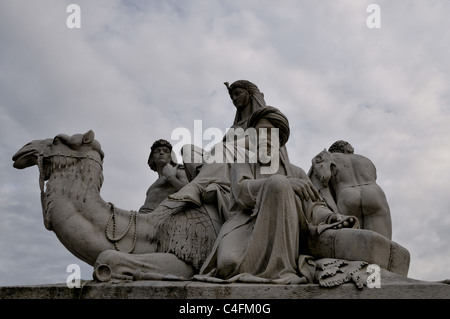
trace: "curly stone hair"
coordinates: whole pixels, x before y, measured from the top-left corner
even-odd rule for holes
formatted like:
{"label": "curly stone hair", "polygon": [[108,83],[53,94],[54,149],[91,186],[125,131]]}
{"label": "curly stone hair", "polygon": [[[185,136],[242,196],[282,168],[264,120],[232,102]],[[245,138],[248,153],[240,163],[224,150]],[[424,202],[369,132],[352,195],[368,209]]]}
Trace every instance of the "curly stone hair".
{"label": "curly stone hair", "polygon": [[351,145],[351,144],[346,141],[340,140],[339,140],[335,142],[329,147],[328,151],[332,153],[355,154],[354,153],[354,149]]}

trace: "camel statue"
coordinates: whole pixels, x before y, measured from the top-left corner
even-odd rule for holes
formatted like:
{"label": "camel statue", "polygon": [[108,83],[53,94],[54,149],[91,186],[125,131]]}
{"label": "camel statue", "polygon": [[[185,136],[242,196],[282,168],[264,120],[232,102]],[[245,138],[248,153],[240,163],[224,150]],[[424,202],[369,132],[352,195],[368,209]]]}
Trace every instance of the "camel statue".
{"label": "camel statue", "polygon": [[[36,140],[25,145],[13,156],[14,168],[21,169],[36,165],[39,169],[39,182],[41,190],[41,199],[45,227],[54,232],[62,244],[74,255],[88,264],[94,266],[94,278],[105,282],[115,275],[123,277],[125,273],[130,276],[163,278],[164,276],[182,278],[190,278],[196,270],[191,263],[187,263],[171,253],[161,253],[158,247],[162,243],[155,239],[158,233],[157,224],[165,224],[158,218],[158,212],[151,214],[143,214],[118,208],[111,203],[104,201],[100,195],[100,191],[103,181],[102,167],[104,155],[99,142],[93,138],[95,133],[91,130],[86,133],[69,136],[61,134],[52,139]],[[208,254],[208,247],[212,246],[215,236],[211,223],[206,216],[201,214],[196,210],[190,210],[197,222],[189,224],[190,229],[173,229],[174,237],[180,236],[185,240],[194,233],[194,247],[204,247],[203,258]],[[169,203],[170,209],[161,205],[159,216],[182,219],[181,224],[189,218],[189,214],[174,214],[184,208],[182,203]],[[139,273],[135,275],[136,265],[139,265]],[[197,233],[202,235],[195,237]]]}
{"label": "camel statue", "polygon": [[334,212],[357,217],[361,228],[377,232],[391,239],[392,235],[392,229],[390,209],[385,194],[381,188],[376,182],[377,175],[374,164],[367,158],[361,155],[355,154],[332,153],[324,149],[312,159],[312,166],[309,172],[309,176],[314,185],[319,191],[329,207]]}
{"label": "camel statue", "polygon": [[[90,130],[84,134],[76,134],[72,136],[61,134],[52,139],[36,140],[25,145],[12,157],[14,168],[21,169],[37,165],[39,172],[39,184],[41,191],[41,201],[45,228],[54,232],[63,245],[75,256],[94,267],[93,278],[102,281],[107,281],[113,278],[138,280],[145,279],[155,279],[180,280],[193,278],[206,259],[211,250],[217,235],[210,213],[202,207],[192,206],[188,203],[165,200],[151,213],[143,214],[118,208],[102,199],[100,192],[103,181],[103,172],[102,167],[104,155],[99,142],[94,138],[94,132]],[[406,276],[409,266],[409,251],[387,238],[371,230],[351,229],[329,229],[311,236],[308,243],[309,250],[314,258],[332,258],[367,262],[401,275]]]}

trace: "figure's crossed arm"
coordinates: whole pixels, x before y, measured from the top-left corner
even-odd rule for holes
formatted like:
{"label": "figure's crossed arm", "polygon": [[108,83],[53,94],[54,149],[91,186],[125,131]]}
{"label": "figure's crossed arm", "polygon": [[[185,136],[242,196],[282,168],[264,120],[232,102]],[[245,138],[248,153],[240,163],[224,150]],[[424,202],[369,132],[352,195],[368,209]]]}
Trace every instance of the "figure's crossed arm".
{"label": "figure's crossed arm", "polygon": [[185,174],[183,170],[177,168],[171,165],[165,165],[162,171],[162,173],[177,191],[179,190],[188,183],[188,181]]}

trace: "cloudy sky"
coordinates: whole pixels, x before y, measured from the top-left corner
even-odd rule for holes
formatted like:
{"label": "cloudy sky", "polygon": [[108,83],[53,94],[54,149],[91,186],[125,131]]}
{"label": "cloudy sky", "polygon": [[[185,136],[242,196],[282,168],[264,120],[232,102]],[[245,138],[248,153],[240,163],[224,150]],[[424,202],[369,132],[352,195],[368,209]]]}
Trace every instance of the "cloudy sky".
{"label": "cloudy sky", "polygon": [[[203,131],[212,126],[224,132],[232,123],[235,111],[223,82],[247,79],[257,84],[269,104],[280,108],[290,119],[291,136],[287,146],[292,162],[308,171],[312,157],[337,140],[348,140],[358,153],[370,158],[377,168],[379,184],[385,192],[391,209],[393,228],[393,239],[411,252],[410,278],[431,281],[450,278],[450,23],[450,1],[438,0],[359,1],[267,0],[121,1],[117,0],[31,1],[0,0],[0,285],[22,285],[66,282],[68,264],[80,264],[82,279],[92,279],[92,268],[69,253],[51,232],[46,230],[42,222],[37,167],[17,171],[12,166],[11,155],[31,140],[51,138],[61,133],[70,135],[93,130],[105,153],[102,198],[122,208],[136,210],[143,204],[147,188],[157,177],[146,164],[150,146],[155,139],[166,138],[176,145],[179,140],[171,139],[173,131],[180,126],[193,132],[194,120],[202,120]],[[72,2],[81,7],[81,28],[68,29],[66,8]],[[380,28],[367,28],[368,5],[377,3],[381,11]],[[191,138],[204,146],[211,141]]]}

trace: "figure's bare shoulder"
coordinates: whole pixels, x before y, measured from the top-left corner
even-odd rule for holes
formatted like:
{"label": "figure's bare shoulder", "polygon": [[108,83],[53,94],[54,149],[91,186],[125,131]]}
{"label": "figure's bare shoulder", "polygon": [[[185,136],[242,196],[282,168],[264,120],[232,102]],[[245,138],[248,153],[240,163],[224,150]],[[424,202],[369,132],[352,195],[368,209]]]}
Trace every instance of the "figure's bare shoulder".
{"label": "figure's bare shoulder", "polygon": [[352,154],[352,161],[364,166],[368,168],[375,169],[375,165],[374,164],[370,159],[365,156],[358,154]]}
{"label": "figure's bare shoulder", "polygon": [[375,167],[373,163],[370,159],[365,156],[358,154],[349,154],[337,153],[333,153],[333,159],[336,165],[347,165],[351,167],[358,167],[358,166],[367,168],[374,169]]}
{"label": "figure's bare shoulder", "polygon": [[369,179],[375,181],[376,179],[376,168],[373,162],[368,158],[362,155],[358,154],[351,154],[351,156],[350,156],[352,168],[359,173],[359,175],[363,176],[367,179]]}
{"label": "figure's bare shoulder", "polygon": [[368,158],[365,156],[358,154],[348,154],[350,155],[352,160],[357,161],[359,161],[363,163],[371,163],[372,165],[372,161]]}

